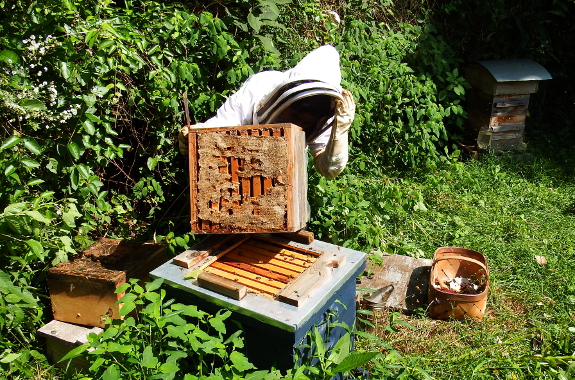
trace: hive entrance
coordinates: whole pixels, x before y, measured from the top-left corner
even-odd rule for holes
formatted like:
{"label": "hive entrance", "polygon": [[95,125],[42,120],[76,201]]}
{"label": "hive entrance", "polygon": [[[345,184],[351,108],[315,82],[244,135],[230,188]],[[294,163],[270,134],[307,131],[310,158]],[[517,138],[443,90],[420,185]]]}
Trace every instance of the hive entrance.
{"label": "hive entrance", "polygon": [[315,252],[289,247],[256,237],[252,237],[226,253],[206,268],[205,271],[233,281],[245,286],[251,291],[275,298],[283,288],[300,275],[316,261],[320,254]]}

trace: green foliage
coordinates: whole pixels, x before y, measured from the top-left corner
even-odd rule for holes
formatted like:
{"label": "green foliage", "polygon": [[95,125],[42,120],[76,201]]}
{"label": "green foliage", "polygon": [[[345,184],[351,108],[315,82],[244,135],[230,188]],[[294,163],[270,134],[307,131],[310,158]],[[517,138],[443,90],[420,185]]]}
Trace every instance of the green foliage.
{"label": "green foliage", "polygon": [[0,320],[1,348],[35,342],[35,331],[45,318],[46,295],[44,271],[90,244],[92,239],[102,236],[155,238],[166,243],[171,251],[188,247],[193,240],[189,233],[189,217],[186,213],[187,173],[185,160],[176,151],[174,144],[182,119],[179,96],[187,90],[190,98],[193,120],[198,121],[208,118],[230,92],[261,66],[274,63],[273,59],[257,37],[236,39],[222,20],[207,12],[192,13],[180,4],[165,4],[152,1],[125,1],[121,8],[110,2],[42,1],[30,2],[0,2],[2,12],[12,17],[0,17],[0,184],[0,267],[2,271]]}
{"label": "green foliage", "polygon": [[117,289],[117,293],[125,293],[118,302],[122,305],[119,313],[126,319],[110,321],[104,332],[99,335],[92,333],[88,336],[89,342],[71,351],[62,360],[66,360],[84,353],[91,365],[87,371],[90,377],[78,376],[84,379],[94,378],[113,379],[180,379],[191,380],[215,377],[222,379],[235,379],[245,377],[256,369],[240,351],[244,346],[241,331],[231,332],[227,331],[225,322],[232,312],[223,310],[212,316],[200,310],[196,306],[177,303],[167,299],[160,279],[147,283],[144,288],[138,284],[138,280],[133,279]]}
{"label": "green foliage", "polygon": [[287,376],[289,379],[290,375],[294,379],[302,377],[306,373],[305,378],[314,380],[325,379],[330,379],[339,374],[346,377],[350,376],[351,371],[366,364],[381,353],[377,352],[357,352],[352,350],[352,336],[351,332],[347,332],[342,336],[338,340],[331,348],[326,347],[324,338],[316,326],[309,333],[311,341],[313,345],[313,353],[310,353],[306,363],[295,367]]}

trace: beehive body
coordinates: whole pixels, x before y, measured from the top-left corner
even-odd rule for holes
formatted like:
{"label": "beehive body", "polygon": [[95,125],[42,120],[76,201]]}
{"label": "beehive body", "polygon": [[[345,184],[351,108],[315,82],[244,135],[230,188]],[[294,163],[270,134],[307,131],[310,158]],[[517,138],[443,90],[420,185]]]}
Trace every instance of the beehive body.
{"label": "beehive body", "polygon": [[523,137],[530,96],[530,94],[537,92],[541,80],[551,79],[549,75],[543,67],[531,60],[518,59],[514,60],[485,61],[469,65],[466,71],[466,80],[472,87],[467,96],[468,127],[467,133],[470,138],[477,140],[478,147],[482,149],[490,149],[495,151],[523,149],[525,145],[523,141]]}
{"label": "beehive body", "polygon": [[[242,299],[237,299],[203,286],[184,277],[196,270],[196,266],[184,267],[171,260],[150,273],[152,278],[163,278],[168,294],[181,302],[197,305],[200,309],[213,313],[225,307],[233,312],[231,319],[241,323],[245,338],[247,355],[250,361],[260,368],[269,368],[273,365],[282,370],[293,368],[295,359],[294,350],[300,351],[300,345],[312,343],[306,341],[311,328],[317,326],[328,348],[333,348],[337,339],[345,333],[345,329],[338,327],[327,329],[326,317],[337,315],[337,321],[353,326],[356,311],[355,304],[356,289],[355,279],[365,266],[365,253],[336,246],[316,240],[306,245],[280,238],[278,234],[250,235],[248,240],[241,241],[229,251],[223,252],[221,245],[214,251],[222,254],[219,263],[234,268],[222,269],[230,274],[218,273],[239,284],[241,282],[250,287],[248,294]],[[288,282],[285,288],[269,291],[268,287],[254,284],[253,281],[275,284],[278,288],[282,286],[279,282]],[[299,256],[306,252],[310,254],[309,265]],[[208,246],[203,244],[195,247],[201,252],[209,251]],[[249,271],[262,277],[256,278],[243,272],[249,266]],[[213,239],[218,236],[213,235],[204,240]],[[265,273],[271,271],[272,278]],[[303,267],[295,270],[295,265]],[[230,323],[230,328],[236,326]]]}
{"label": "beehive body", "polygon": [[107,318],[117,319],[120,306],[115,304],[124,294],[115,292],[117,288],[131,278],[135,278],[145,281],[149,280],[149,272],[167,260],[164,244],[148,244],[140,242],[132,242],[115,239],[102,238],[69,262],[59,264],[47,270],[47,278],[54,319],[60,321],[89,326],[96,326],[103,327]]}
{"label": "beehive body", "polygon": [[303,228],[308,221],[307,200],[307,167],[305,135],[301,128],[291,124],[267,125],[192,129],[189,135],[191,227],[194,233],[218,234],[264,232],[292,232]]}
{"label": "beehive body", "polygon": [[472,89],[468,94],[468,121],[471,135],[477,139],[478,146],[483,149],[504,150],[508,150],[519,149],[523,143],[523,136],[530,95],[526,94],[504,95],[493,95],[487,94],[477,89]]}

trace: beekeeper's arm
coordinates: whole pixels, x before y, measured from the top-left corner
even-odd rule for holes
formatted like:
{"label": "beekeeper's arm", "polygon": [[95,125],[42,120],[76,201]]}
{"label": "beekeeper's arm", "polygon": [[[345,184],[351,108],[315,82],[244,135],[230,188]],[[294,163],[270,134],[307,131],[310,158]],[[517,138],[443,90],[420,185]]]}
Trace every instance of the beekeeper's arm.
{"label": "beekeeper's arm", "polygon": [[309,145],[313,158],[314,167],[322,175],[328,178],[333,178],[342,172],[346,165],[348,160],[348,133],[355,114],[355,104],[352,93],[347,90],[343,90],[343,100],[336,99],[336,105],[334,123],[330,133],[329,139],[326,145],[320,144],[311,144]]}

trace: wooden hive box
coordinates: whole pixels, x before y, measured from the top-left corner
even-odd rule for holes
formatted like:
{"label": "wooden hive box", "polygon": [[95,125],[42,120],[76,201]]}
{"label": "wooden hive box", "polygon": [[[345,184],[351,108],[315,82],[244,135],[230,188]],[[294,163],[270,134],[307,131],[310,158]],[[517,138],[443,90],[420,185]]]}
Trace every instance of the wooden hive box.
{"label": "wooden hive box", "polygon": [[514,59],[510,60],[482,61],[469,65],[466,70],[466,79],[472,87],[467,96],[468,128],[467,132],[468,136],[477,141],[477,146],[481,149],[490,149],[495,151],[512,150],[519,150],[524,148],[523,137],[530,96],[530,94],[537,92],[540,81],[552,78],[549,74],[541,65],[531,60],[524,59]]}
{"label": "wooden hive box", "polygon": [[308,220],[307,185],[307,156],[305,140],[305,134],[302,129],[292,124],[265,125],[191,129],[189,135],[190,195],[191,213],[191,228],[194,233],[203,234],[256,233],[269,232],[294,232],[304,227]]}
{"label": "wooden hive box", "polygon": [[[196,305],[200,309],[213,314],[224,308],[233,312],[229,320],[241,323],[244,332],[246,353],[250,361],[259,368],[269,368],[273,365],[282,371],[293,367],[295,360],[311,353],[302,344],[314,345],[308,339],[310,330],[317,327],[328,349],[333,348],[338,339],[345,333],[345,329],[339,326],[328,327],[327,319],[333,322],[342,322],[350,326],[354,324],[356,313],[356,278],[365,268],[365,253],[315,240],[308,244],[303,244],[272,234],[240,234],[231,236],[212,235],[190,249],[151,272],[151,278],[163,278],[167,293],[178,301]],[[230,329],[237,329],[237,325],[230,321]]]}
{"label": "wooden hive box", "polygon": [[136,242],[114,239],[102,238],[68,262],[58,264],[47,271],[47,280],[54,319],[81,325],[103,327],[107,318],[119,318],[118,313],[120,305],[114,305],[123,296],[123,292],[116,295],[115,290],[129,279],[134,278],[144,281],[148,281],[150,271],[167,261],[166,248],[163,244]]}

